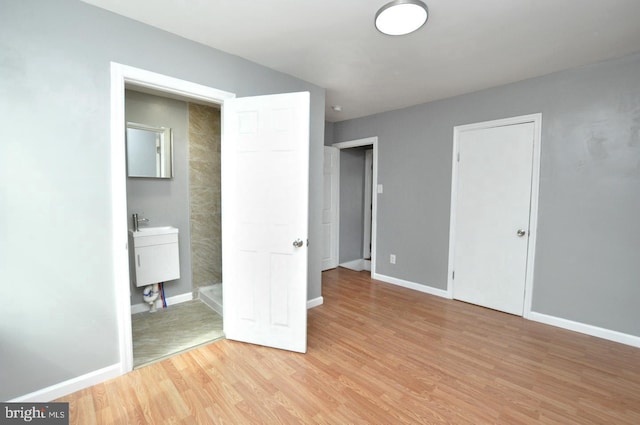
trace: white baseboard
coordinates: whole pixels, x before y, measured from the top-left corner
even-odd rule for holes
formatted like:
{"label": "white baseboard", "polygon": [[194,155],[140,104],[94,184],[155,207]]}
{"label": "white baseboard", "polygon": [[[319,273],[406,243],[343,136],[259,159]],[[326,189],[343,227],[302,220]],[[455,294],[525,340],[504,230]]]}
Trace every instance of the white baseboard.
{"label": "white baseboard", "polygon": [[307,301],[307,309],[310,309],[318,306],[323,304],[323,297],[321,296]]}
{"label": "white baseboard", "polygon": [[431,287],[423,284],[420,284],[400,279],[380,274],[374,273],[371,278],[395,285],[403,287],[425,293],[445,298],[450,298],[447,290],[440,289]]}
{"label": "white baseboard", "polygon": [[103,382],[121,375],[121,365],[119,363],[86,374],[51,386],[25,395],[21,396],[9,401],[10,402],[47,402],[64,396],[83,389]]}
{"label": "white baseboard", "polygon": [[[167,306],[172,305],[188,301],[193,300],[193,292],[189,292],[166,298]],[[138,303],[140,304],[131,305],[131,314],[135,314],[149,311],[149,304],[145,303]],[[156,302],[156,308],[161,309],[162,307],[162,302],[159,298]]]}
{"label": "white baseboard", "polygon": [[[192,300],[194,295],[190,292],[167,298],[167,305],[172,305]],[[145,303],[139,303],[131,306],[131,310],[132,314],[134,314],[149,311],[149,306]],[[321,296],[307,301],[307,309],[312,308],[323,304],[323,297]],[[157,308],[162,308],[161,300],[157,300],[156,303]]]}
{"label": "white baseboard", "polygon": [[628,345],[640,348],[640,337],[635,336],[582,323],[544,314],[535,312],[530,312],[526,317],[527,319],[581,333]]}
{"label": "white baseboard", "polygon": [[358,260],[347,261],[349,262],[340,263],[339,266],[345,268],[356,271],[363,271],[365,268],[363,259],[356,259]]}
{"label": "white baseboard", "polygon": [[[536,312],[529,312],[524,318],[530,320],[569,330],[612,341],[640,348],[640,337],[590,325]],[[452,298],[447,291],[383,275],[374,273],[372,278],[377,280],[445,298]]]}

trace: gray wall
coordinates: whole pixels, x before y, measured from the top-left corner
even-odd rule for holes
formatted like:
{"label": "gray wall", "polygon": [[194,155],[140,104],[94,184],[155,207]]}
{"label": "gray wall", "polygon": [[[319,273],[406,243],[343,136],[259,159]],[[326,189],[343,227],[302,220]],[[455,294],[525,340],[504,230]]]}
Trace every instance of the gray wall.
{"label": "gray wall", "polygon": [[365,148],[352,148],[340,150],[340,192],[339,215],[340,219],[339,234],[339,263],[362,259],[363,255],[364,209],[364,188],[365,154]]}
{"label": "gray wall", "polygon": [[[640,337],[640,227],[637,222],[640,215],[640,55],[634,55],[458,97],[334,124],[334,142],[377,136],[379,141],[379,183],[384,184],[384,193],[378,196],[377,273],[442,289],[446,289],[453,126],[539,112],[543,113],[538,233],[533,292],[534,311]],[[397,265],[389,265],[389,253],[397,254]]]}
{"label": "gray wall", "polygon": [[[125,117],[127,121],[158,127],[171,127],[173,134],[174,177],[170,179],[127,178],[127,213],[129,229],[133,228],[131,217],[134,212],[150,220],[146,226],[161,226],[170,225],[179,228],[180,279],[165,283],[165,293],[167,297],[192,292],[189,205],[188,116],[188,107],[186,102],[133,91],[125,90]],[[137,288],[132,279],[131,284],[131,304],[144,303],[142,295],[143,287]]]}
{"label": "gray wall", "polygon": [[[321,186],[324,133],[324,90],[306,82],[74,0],[35,0],[11,1],[1,0],[0,5],[0,113],[3,135],[0,145],[0,254],[1,288],[5,303],[0,312],[0,400],[10,399],[119,363],[119,349],[115,288],[113,279],[110,154],[110,62],[114,61],[235,93],[240,96],[309,90],[311,97],[310,188]],[[308,297],[320,297],[320,230],[321,190],[311,190],[310,207]]]}
{"label": "gray wall", "polygon": [[330,146],[334,143],[333,138],[334,140],[334,123],[329,122],[325,122],[324,135],[324,143],[326,146]]}

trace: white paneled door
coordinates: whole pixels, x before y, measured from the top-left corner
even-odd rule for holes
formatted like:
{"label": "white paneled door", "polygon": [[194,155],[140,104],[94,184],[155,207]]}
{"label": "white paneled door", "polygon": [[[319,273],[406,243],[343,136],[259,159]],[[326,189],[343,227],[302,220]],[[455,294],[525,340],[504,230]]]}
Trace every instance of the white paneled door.
{"label": "white paneled door", "polygon": [[534,122],[459,131],[457,139],[457,182],[455,204],[455,227],[453,277],[453,298],[517,315],[523,315],[528,252],[534,143]]}
{"label": "white paneled door", "polygon": [[223,107],[222,174],[223,276],[224,329],[226,337],[230,339],[299,352],[306,352],[307,302],[307,265],[309,130],[309,92],[232,99],[225,101]]}
{"label": "white paneled door", "polygon": [[322,254],[322,271],[338,267],[338,215],[339,185],[339,149],[332,147],[324,146],[323,185],[323,199],[322,222],[323,245]]}

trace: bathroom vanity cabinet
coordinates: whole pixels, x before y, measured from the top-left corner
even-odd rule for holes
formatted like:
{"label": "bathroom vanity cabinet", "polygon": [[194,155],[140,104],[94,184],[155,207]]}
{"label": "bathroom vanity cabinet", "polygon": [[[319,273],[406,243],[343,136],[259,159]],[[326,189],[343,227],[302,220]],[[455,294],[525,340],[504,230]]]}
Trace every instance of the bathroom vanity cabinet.
{"label": "bathroom vanity cabinet", "polygon": [[135,263],[135,286],[140,287],[151,284],[173,280],[180,278],[178,232],[177,228],[167,226],[165,227],[145,228],[138,231],[130,231],[130,245],[133,249],[133,259]]}

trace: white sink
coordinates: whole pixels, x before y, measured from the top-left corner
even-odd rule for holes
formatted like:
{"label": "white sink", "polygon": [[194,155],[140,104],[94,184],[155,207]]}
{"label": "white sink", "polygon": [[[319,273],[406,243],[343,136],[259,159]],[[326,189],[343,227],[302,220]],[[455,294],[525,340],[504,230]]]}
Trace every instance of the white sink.
{"label": "white sink", "polygon": [[159,226],[157,227],[140,227],[138,231],[134,231],[130,230],[130,232],[134,238],[139,237],[145,236],[162,235],[166,235],[171,234],[178,233],[178,229],[172,226]]}
{"label": "white sink", "polygon": [[137,231],[129,230],[129,241],[131,249],[131,264],[135,264],[135,283],[138,288],[150,284],[174,280],[180,278],[178,229],[171,226],[160,226],[158,227],[143,227]]}

